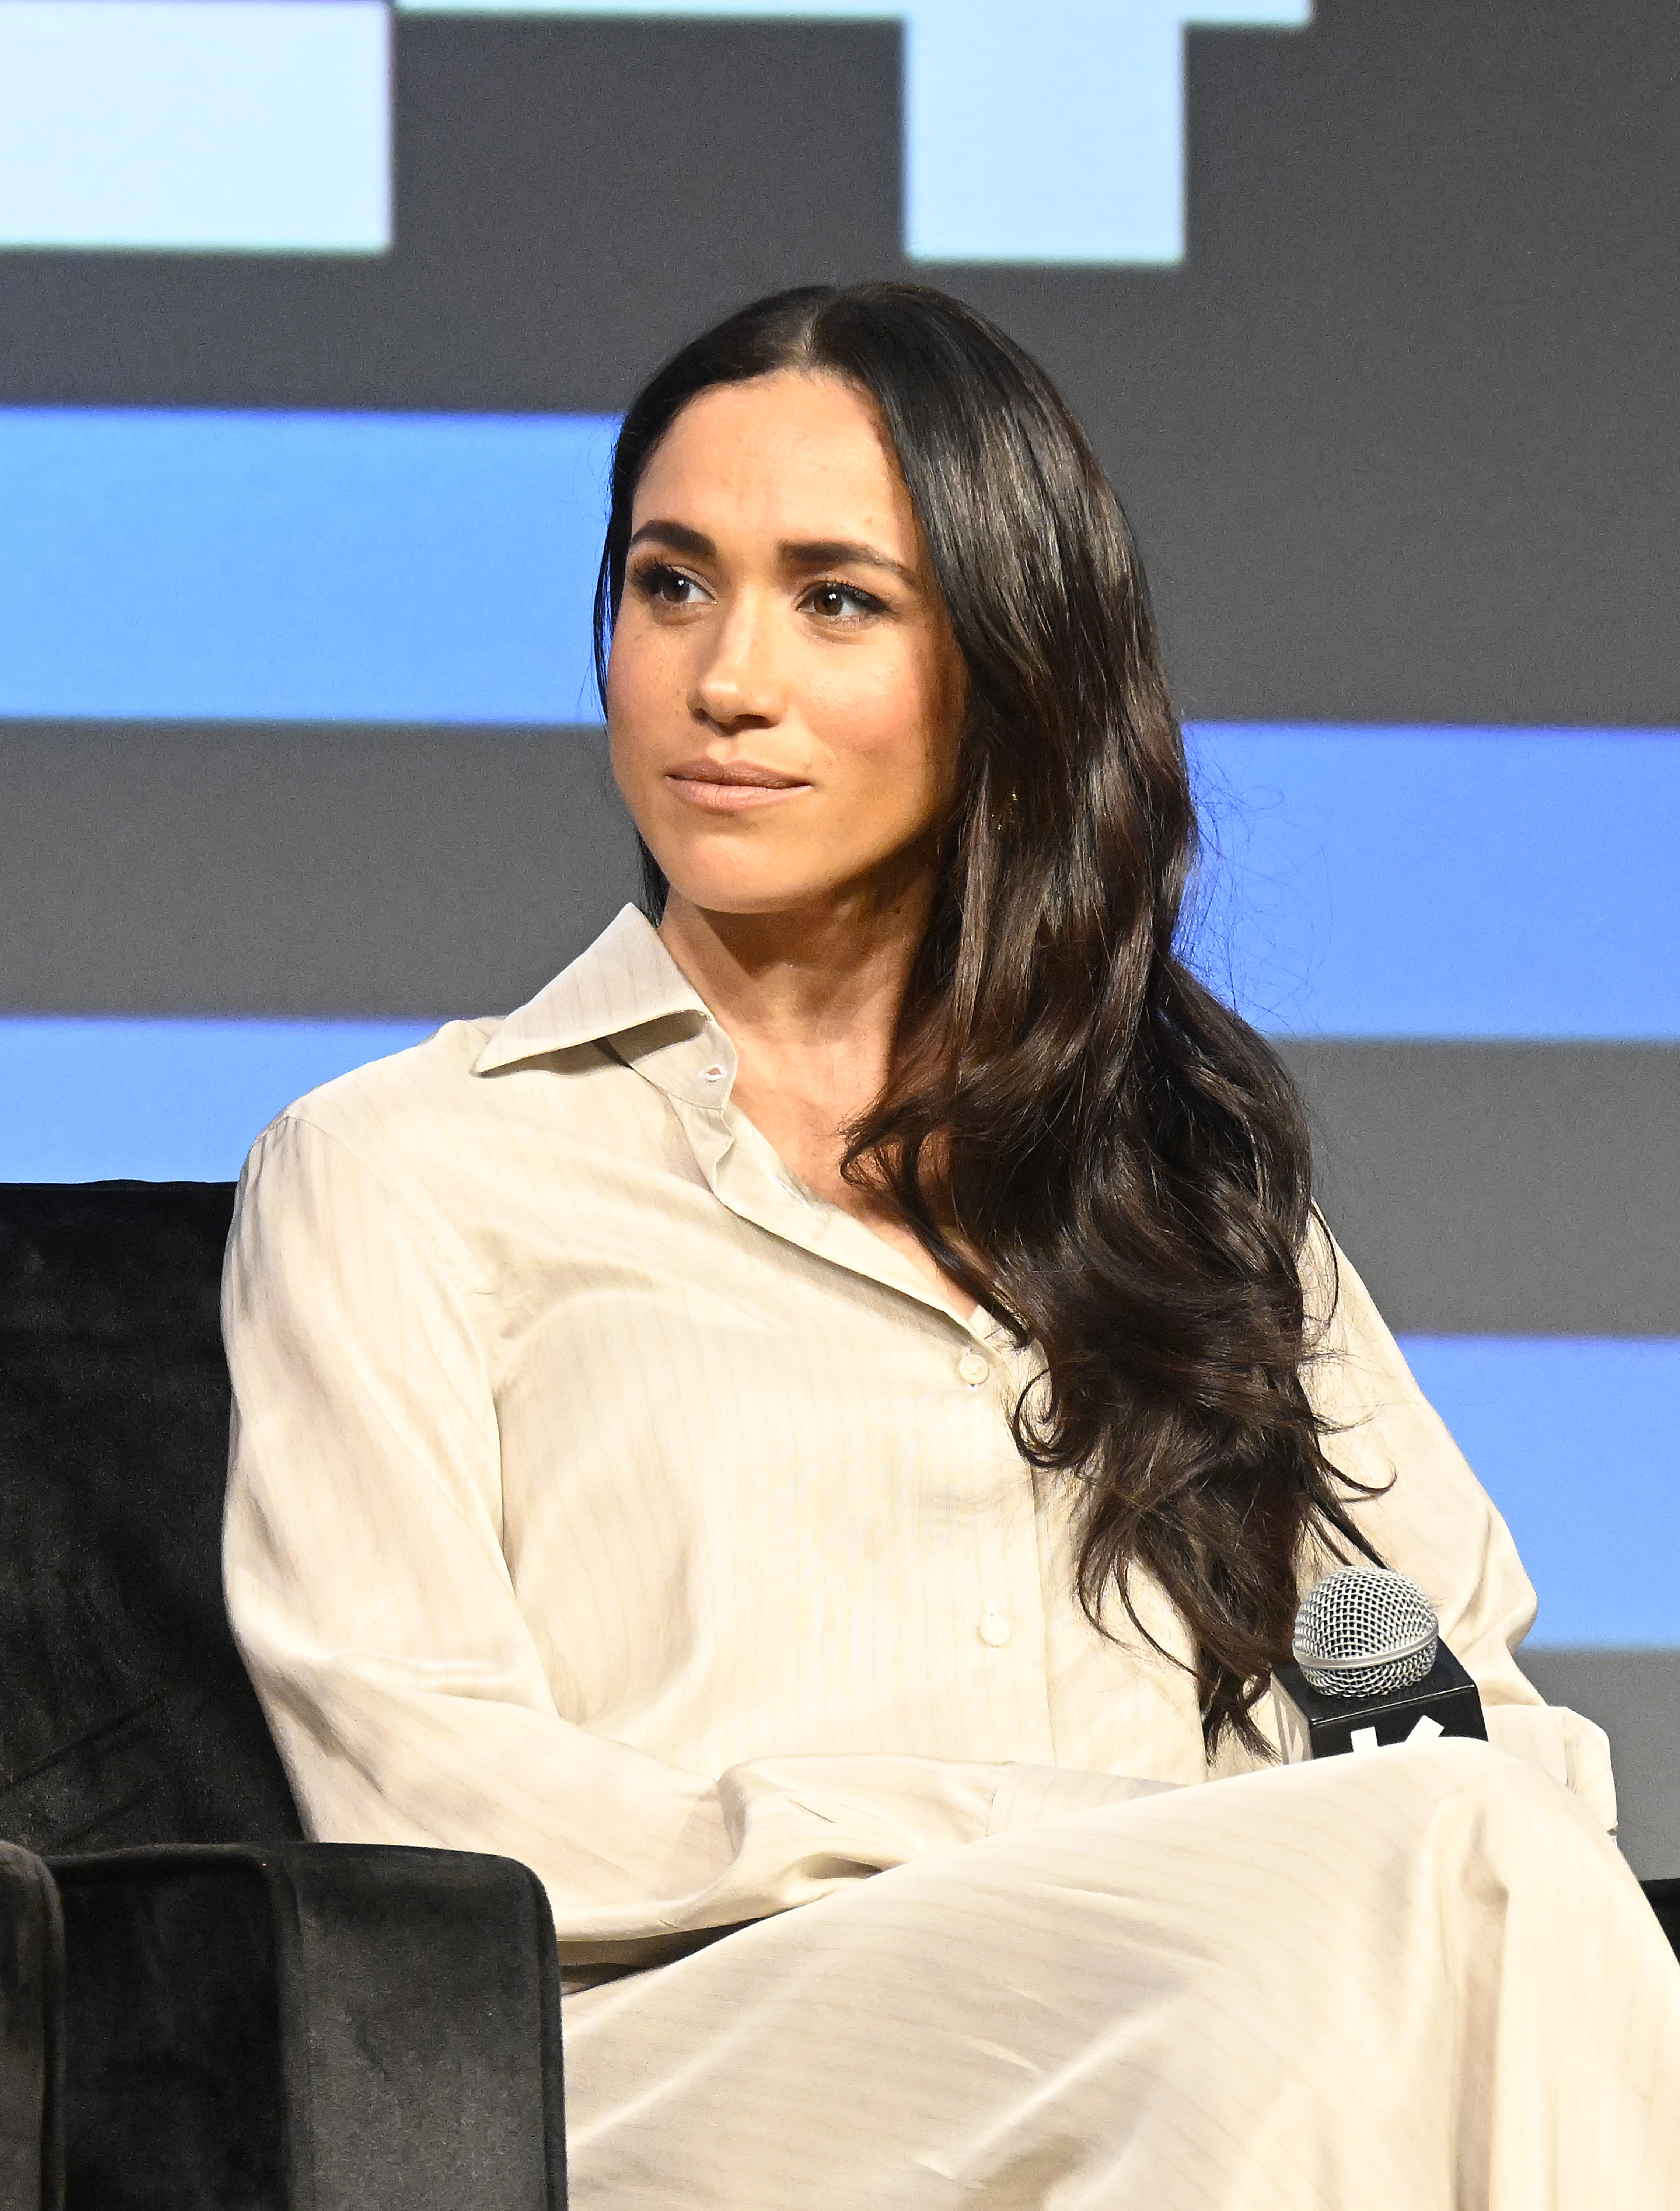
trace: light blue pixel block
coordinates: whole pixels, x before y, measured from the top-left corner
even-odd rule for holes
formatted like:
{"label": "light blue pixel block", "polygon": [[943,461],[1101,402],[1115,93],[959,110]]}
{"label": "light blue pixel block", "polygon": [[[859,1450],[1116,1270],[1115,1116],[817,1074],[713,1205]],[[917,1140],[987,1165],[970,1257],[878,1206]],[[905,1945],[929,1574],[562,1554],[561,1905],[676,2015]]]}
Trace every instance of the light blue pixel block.
{"label": "light blue pixel block", "polygon": [[[0,0],[0,247],[320,252],[379,251],[391,243],[389,11],[377,0]],[[1185,256],[1184,31],[1192,27],[1300,27],[1312,20],[1308,0],[404,0],[415,13],[901,21],[905,33],[904,190],[907,251],[921,260],[1106,265],[1176,264]]]}
{"label": "light blue pixel block", "polygon": [[361,253],[384,251],[391,240],[390,17],[379,0],[0,0],[0,248]]}
{"label": "light blue pixel block", "polygon": [[1534,1644],[1567,1645],[1680,1645],[1680,1341],[1408,1336],[1401,1343],[1414,1373],[1506,1519],[1540,1599]]}
{"label": "light blue pixel block", "polygon": [[557,723],[594,718],[587,672],[589,613],[604,521],[605,482],[616,422],[595,416],[439,415],[89,409],[0,410],[0,714],[10,717]]}
{"label": "light blue pixel block", "polygon": [[0,1181],[222,1180],[236,1178],[250,1145],[270,1121],[304,1093],[359,1065],[405,1049],[434,1032],[437,1022],[13,1016],[0,1019]]}
{"label": "light blue pixel block", "polygon": [[1192,937],[1197,966],[1259,1027],[1279,1035],[1680,1042],[1680,732],[1203,724],[1186,731],[1210,848],[1203,924]]}
{"label": "light blue pixel block", "polygon": [[902,21],[905,33],[905,236],[911,257],[941,262],[1171,265],[1185,258],[1184,32],[1192,27],[1302,27],[1312,21],[1311,0],[399,0],[412,12],[681,19],[864,20]]}

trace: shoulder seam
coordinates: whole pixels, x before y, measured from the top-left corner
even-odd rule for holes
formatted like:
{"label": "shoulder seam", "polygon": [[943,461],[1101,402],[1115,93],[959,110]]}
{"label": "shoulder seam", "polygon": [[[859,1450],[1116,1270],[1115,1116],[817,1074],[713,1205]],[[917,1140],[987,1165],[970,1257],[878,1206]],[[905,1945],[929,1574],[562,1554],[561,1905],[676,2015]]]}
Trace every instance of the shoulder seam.
{"label": "shoulder seam", "polygon": [[[464,1294],[479,1299],[494,1293],[494,1284],[476,1277],[470,1253],[464,1240],[440,1218],[434,1227],[403,1195],[346,1138],[292,1106],[276,1118],[258,1140],[260,1146],[276,1130],[287,1126],[307,1131],[349,1159],[404,1220]],[[446,1237],[458,1245],[458,1258],[445,1246]]]}

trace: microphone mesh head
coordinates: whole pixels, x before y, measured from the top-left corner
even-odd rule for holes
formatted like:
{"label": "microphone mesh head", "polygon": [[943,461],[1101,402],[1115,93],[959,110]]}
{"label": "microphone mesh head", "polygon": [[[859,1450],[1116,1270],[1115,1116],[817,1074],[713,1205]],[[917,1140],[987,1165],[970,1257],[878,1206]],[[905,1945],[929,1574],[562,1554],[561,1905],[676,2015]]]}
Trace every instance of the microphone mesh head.
{"label": "microphone mesh head", "polygon": [[1292,1651],[1307,1681],[1321,1693],[1350,1699],[1385,1695],[1410,1687],[1424,1677],[1436,1661],[1439,1625],[1426,1596],[1405,1578],[1387,1570],[1358,1567],[1336,1571],[1321,1580],[1300,1605]]}

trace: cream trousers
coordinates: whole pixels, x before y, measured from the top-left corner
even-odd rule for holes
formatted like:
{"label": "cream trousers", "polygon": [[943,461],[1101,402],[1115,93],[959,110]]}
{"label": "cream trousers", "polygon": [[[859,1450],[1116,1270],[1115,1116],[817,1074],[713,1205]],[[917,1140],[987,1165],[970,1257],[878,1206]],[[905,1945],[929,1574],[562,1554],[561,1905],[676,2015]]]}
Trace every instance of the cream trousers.
{"label": "cream trousers", "polygon": [[573,2211],[1680,2211],[1680,1968],[1615,1847],[1568,1791],[1533,1767],[1479,1743],[1452,1741],[1270,1771],[1168,1793],[929,1856],[726,1936],[682,1960],[567,1998],[566,2055]]}

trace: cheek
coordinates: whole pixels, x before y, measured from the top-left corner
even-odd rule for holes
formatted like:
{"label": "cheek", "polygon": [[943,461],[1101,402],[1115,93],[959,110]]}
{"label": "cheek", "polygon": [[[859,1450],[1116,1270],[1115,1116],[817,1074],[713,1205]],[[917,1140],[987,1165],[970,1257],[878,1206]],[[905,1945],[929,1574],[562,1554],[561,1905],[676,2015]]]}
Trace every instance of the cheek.
{"label": "cheek", "polygon": [[919,817],[942,803],[955,769],[957,721],[951,689],[931,654],[913,651],[888,657],[874,666],[835,671],[810,695],[813,735],[830,750],[845,781],[854,784],[854,796],[876,809]]}
{"label": "cheek", "polygon": [[615,627],[609,657],[607,689],[610,707],[619,707],[628,714],[644,711],[669,684],[669,672],[664,667],[658,633],[638,620],[627,607]]}
{"label": "cheek", "polygon": [[671,655],[660,650],[664,639],[632,621],[622,621],[614,636],[607,670],[606,706],[611,755],[619,779],[634,774],[646,753],[670,722],[674,700],[681,701],[682,674],[670,665]]}

